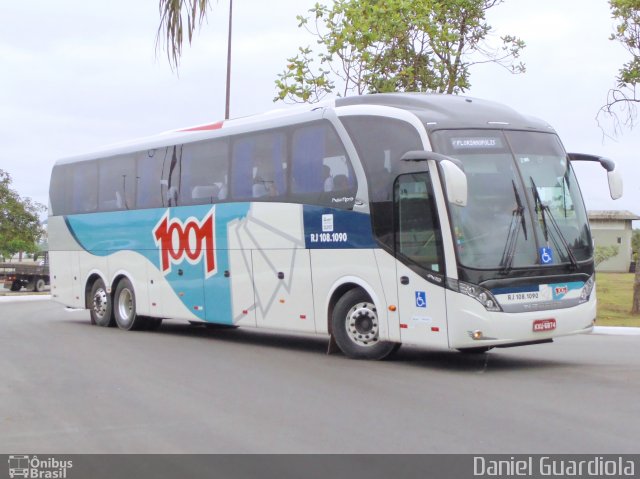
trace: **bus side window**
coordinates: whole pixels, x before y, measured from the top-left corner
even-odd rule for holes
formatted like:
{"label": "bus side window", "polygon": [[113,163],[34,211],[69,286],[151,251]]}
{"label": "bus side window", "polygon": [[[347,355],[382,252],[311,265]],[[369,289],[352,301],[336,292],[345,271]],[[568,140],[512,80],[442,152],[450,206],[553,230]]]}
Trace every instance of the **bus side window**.
{"label": "bus side window", "polygon": [[353,202],[344,201],[345,197],[355,197],[356,183],[352,167],[342,143],[333,129],[328,123],[317,123],[300,127],[293,132],[292,151],[291,191],[293,199],[308,203],[343,208],[350,208]]}
{"label": "bus side window", "polygon": [[394,197],[396,208],[396,254],[425,269],[442,273],[444,264],[442,250],[442,244],[440,227],[433,196],[429,173],[413,173],[399,176],[394,189]]}
{"label": "bus side window", "polygon": [[226,140],[209,140],[207,141],[184,145],[182,152],[181,162],[180,205],[200,204],[213,203],[226,199],[227,194],[228,162],[228,149]]}
{"label": "bus side window", "polygon": [[98,162],[99,177],[98,186],[98,209],[101,211],[110,211],[134,208],[133,199],[135,195],[136,180],[135,167],[132,155],[124,155],[122,156],[103,159]]}
{"label": "bus side window", "polygon": [[285,144],[285,136],[279,130],[241,137],[234,142],[232,150],[232,168],[231,179],[232,189],[231,193],[234,200],[251,200],[256,199],[267,200],[275,200],[280,199],[286,194],[285,171],[286,167]]}
{"label": "bus side window", "polygon": [[97,162],[82,162],[73,166],[71,173],[71,193],[72,197],[70,206],[73,213],[87,213],[96,211],[98,204],[98,167]]}
{"label": "bus side window", "polygon": [[164,206],[162,177],[163,165],[168,148],[146,150],[136,154],[136,208],[159,208]]}
{"label": "bus side window", "polygon": [[69,184],[70,180],[71,165],[58,165],[53,168],[49,189],[50,193],[51,211],[53,215],[64,215],[72,212],[71,205],[69,204],[71,192]]}

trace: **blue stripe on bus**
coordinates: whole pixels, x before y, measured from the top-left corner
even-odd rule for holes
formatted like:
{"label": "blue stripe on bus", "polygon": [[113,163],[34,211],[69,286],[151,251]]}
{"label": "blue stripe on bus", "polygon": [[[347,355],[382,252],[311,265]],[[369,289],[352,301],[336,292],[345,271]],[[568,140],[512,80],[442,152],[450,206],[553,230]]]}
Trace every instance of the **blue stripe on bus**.
{"label": "blue stripe on bus", "polygon": [[377,247],[372,232],[371,217],[367,214],[323,207],[305,205],[303,209],[305,244],[307,249],[340,249],[373,248]]}
{"label": "blue stripe on bus", "polygon": [[[161,257],[154,235],[154,230],[167,212],[170,219],[177,219],[185,223],[190,219],[202,220],[211,210],[212,204],[186,207],[110,212],[94,214],[67,216],[66,220],[72,234],[84,250],[96,256],[108,256],[119,251],[133,251],[147,258],[157,269],[161,270]],[[228,249],[228,226],[230,222],[245,217],[249,210],[250,203],[232,203],[215,205],[215,229],[216,273],[210,277],[205,279],[204,263],[200,261],[195,264],[185,261],[165,272],[165,278],[182,301],[193,314],[200,319],[229,324],[233,323],[230,285],[228,279],[224,278],[223,272],[230,269]],[[212,306],[195,311],[190,305],[198,304],[204,306],[205,294],[207,303]],[[200,286],[204,278],[204,289]]]}
{"label": "blue stripe on bus", "polygon": [[[82,248],[91,254],[104,257],[120,251],[131,251],[146,257],[158,270],[163,271],[165,279],[192,314],[199,319],[218,323],[233,324],[230,282],[223,273],[230,268],[228,233],[229,223],[247,217],[251,203],[225,203],[215,205],[201,205],[167,208],[109,212],[66,216],[65,220],[72,234]],[[303,208],[304,233],[306,247],[310,249],[348,249],[377,247],[372,234],[370,215],[355,212],[307,205]],[[171,262],[163,267],[163,259],[154,232],[160,225],[164,225],[164,232],[168,233],[174,221],[179,221],[186,228],[186,223],[201,223],[207,218],[213,207],[215,212],[215,273],[207,274],[204,257],[194,262],[180,260],[178,264]],[[194,309],[194,304],[203,308]]]}

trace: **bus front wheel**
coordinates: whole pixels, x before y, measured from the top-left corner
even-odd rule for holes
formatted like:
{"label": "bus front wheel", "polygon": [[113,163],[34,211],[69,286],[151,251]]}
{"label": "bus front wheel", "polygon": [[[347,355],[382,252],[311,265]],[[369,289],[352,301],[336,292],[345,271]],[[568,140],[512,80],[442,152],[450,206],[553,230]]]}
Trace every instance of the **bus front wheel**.
{"label": "bus front wheel", "polygon": [[337,345],[346,356],[355,359],[383,359],[399,348],[396,343],[381,341],[379,337],[379,321],[376,308],[369,296],[364,290],[357,288],[347,292],[339,299],[334,308],[332,318],[332,333]]}
{"label": "bus front wheel", "polygon": [[102,279],[97,279],[93,284],[90,295],[91,299],[91,302],[89,306],[91,319],[92,324],[96,324],[100,326],[107,327],[114,325],[114,320],[112,308],[112,301],[110,296]]}
{"label": "bus front wheel", "polygon": [[127,278],[123,278],[118,284],[114,297],[114,312],[115,320],[119,328],[125,330],[134,330],[143,328],[147,324],[146,317],[138,316],[136,312],[136,302],[135,293],[132,284]]}

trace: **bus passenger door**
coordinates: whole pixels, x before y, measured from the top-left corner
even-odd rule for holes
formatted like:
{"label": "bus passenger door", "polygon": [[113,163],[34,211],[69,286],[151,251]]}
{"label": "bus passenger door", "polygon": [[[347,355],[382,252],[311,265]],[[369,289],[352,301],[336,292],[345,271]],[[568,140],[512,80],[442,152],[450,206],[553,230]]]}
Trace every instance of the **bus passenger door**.
{"label": "bus passenger door", "polygon": [[444,260],[440,227],[429,173],[422,172],[402,175],[396,179],[394,190],[394,220],[396,264],[401,340],[405,343],[448,347],[445,291]]}

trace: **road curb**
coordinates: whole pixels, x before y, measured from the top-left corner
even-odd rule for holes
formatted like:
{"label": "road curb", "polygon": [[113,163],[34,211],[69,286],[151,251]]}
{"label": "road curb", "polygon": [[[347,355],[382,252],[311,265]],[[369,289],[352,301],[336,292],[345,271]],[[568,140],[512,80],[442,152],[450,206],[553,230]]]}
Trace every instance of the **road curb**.
{"label": "road curb", "polygon": [[625,327],[603,326],[595,326],[592,334],[603,335],[629,335],[631,336],[640,335],[640,328],[636,327]]}
{"label": "road curb", "polygon": [[39,294],[17,294],[15,295],[0,295],[0,303],[18,302],[35,301],[40,301],[51,300],[52,298],[50,294],[43,295]]}

